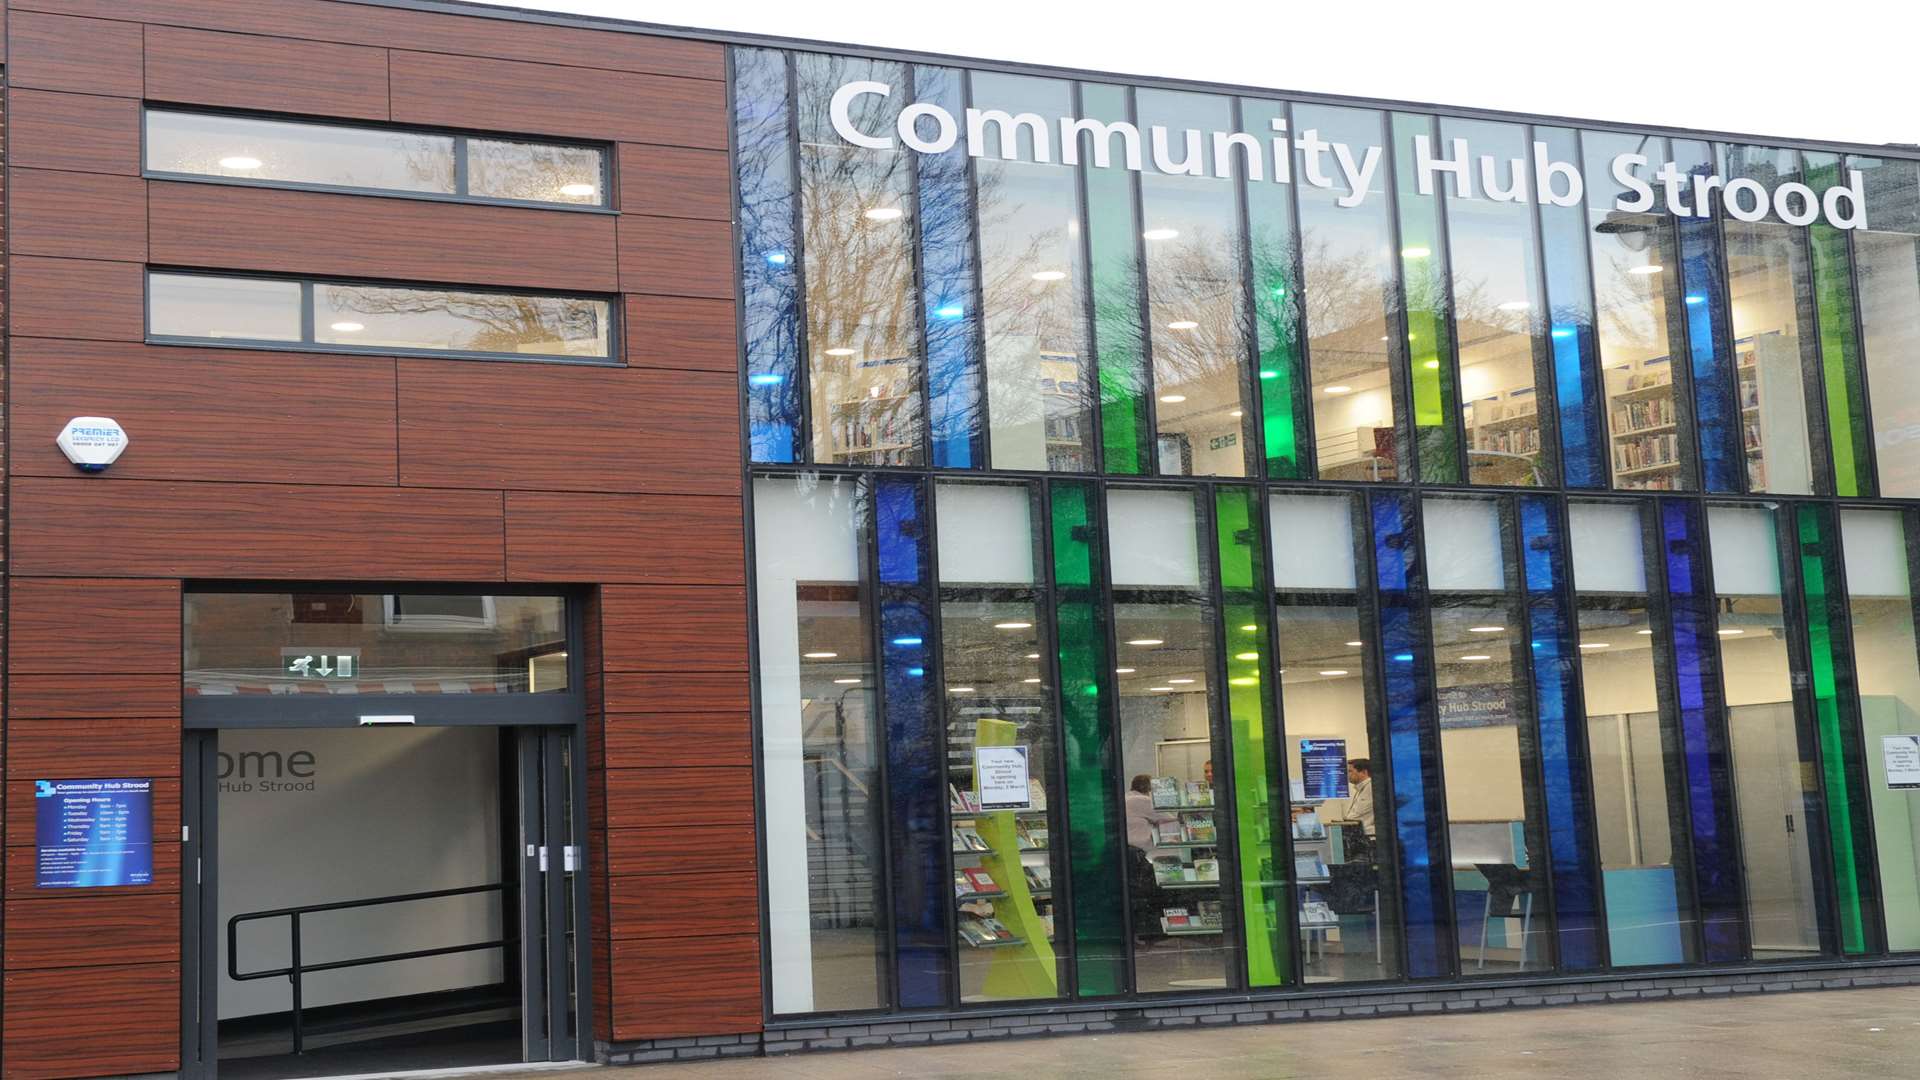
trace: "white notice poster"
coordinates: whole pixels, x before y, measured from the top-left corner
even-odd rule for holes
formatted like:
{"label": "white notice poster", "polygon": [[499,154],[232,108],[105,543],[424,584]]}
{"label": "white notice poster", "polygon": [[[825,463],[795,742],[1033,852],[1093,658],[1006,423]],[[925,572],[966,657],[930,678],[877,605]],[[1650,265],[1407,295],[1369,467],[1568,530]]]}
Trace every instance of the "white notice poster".
{"label": "white notice poster", "polygon": [[1025,809],[1030,807],[1028,747],[1023,745],[1006,746],[984,746],[975,748],[975,765],[980,807],[983,811]]}
{"label": "white notice poster", "polygon": [[1883,737],[1883,752],[1887,786],[1891,789],[1920,789],[1920,735],[1904,734]]}

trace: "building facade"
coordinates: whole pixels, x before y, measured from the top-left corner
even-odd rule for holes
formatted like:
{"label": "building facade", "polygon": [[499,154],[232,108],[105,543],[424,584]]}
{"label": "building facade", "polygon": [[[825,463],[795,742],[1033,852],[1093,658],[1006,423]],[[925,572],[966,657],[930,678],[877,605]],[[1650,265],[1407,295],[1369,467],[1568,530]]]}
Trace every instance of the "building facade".
{"label": "building facade", "polygon": [[[324,1075],[480,1062],[666,1059],[1091,1030],[1920,980],[1920,662],[1911,584],[1920,546],[1920,153],[1139,80],[406,0],[7,0],[5,77],[5,838],[0,1073],[10,1077]],[[55,440],[125,448],[103,469]]]}

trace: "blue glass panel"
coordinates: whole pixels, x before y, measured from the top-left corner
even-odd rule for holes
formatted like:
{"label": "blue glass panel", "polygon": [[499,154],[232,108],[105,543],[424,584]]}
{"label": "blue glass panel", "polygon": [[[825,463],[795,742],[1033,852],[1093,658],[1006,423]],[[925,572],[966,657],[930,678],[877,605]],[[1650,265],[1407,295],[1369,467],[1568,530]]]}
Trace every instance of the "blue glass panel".
{"label": "blue glass panel", "polygon": [[[1547,290],[1549,338],[1565,484],[1573,488],[1599,488],[1606,484],[1607,470],[1603,410],[1594,403],[1602,402],[1585,211],[1581,205],[1555,206],[1542,199],[1538,203]],[[1579,161],[1579,135],[1570,129],[1535,128],[1535,140],[1546,144],[1554,161]]]}
{"label": "blue glass panel", "polygon": [[1673,627],[1675,697],[1679,706],[1696,890],[1702,922],[1706,961],[1744,960],[1739,841],[1732,816],[1731,765],[1719,720],[1724,710],[1716,651],[1714,598],[1704,577],[1706,538],[1697,506],[1685,500],[1667,499],[1660,502],[1661,535],[1667,555],[1667,592]]}
{"label": "blue glass panel", "polygon": [[[1746,472],[1740,412],[1736,398],[1724,256],[1719,239],[1717,222],[1710,218],[1677,217],[1690,365],[1695,401],[1696,438],[1701,459],[1704,490],[1719,492],[1743,492]],[[1673,154],[1683,169],[1711,174],[1716,166],[1709,148],[1703,143],[1675,142]]]}
{"label": "blue glass panel", "polygon": [[751,459],[756,462],[796,462],[802,460],[802,406],[798,259],[795,222],[795,184],[789,140],[788,62],[785,53],[770,50],[734,49],[734,99],[744,341]]}
{"label": "blue glass panel", "polygon": [[899,1005],[909,1008],[948,1004],[950,977],[948,913],[952,890],[947,871],[948,839],[936,679],[930,675],[938,652],[933,638],[932,591],[927,568],[926,488],[920,480],[884,476],[874,479],[874,511],[881,660],[882,706],[885,730],[896,979]]}
{"label": "blue glass panel", "polygon": [[[958,139],[950,149],[936,154],[915,154],[919,233],[932,461],[939,468],[973,468],[983,464],[982,380],[978,344],[980,325],[977,301],[977,275],[972,237],[971,192],[965,139]],[[958,118],[966,114],[962,73],[953,69],[921,66],[913,68],[916,101],[937,105]],[[931,117],[920,119],[919,136],[932,139],[939,134]]]}
{"label": "blue glass panel", "polygon": [[1369,498],[1377,572],[1379,636],[1384,660],[1384,684],[1402,909],[1406,938],[1406,973],[1415,978],[1448,975],[1453,954],[1452,917],[1448,906],[1449,874],[1444,833],[1445,814],[1432,697],[1432,656],[1427,637],[1424,588],[1419,562],[1420,541],[1415,532],[1412,495],[1380,492]]}
{"label": "blue glass panel", "polygon": [[1532,653],[1535,700],[1560,961],[1563,971],[1592,970],[1602,965],[1597,855],[1583,706],[1579,698],[1577,624],[1568,589],[1568,549],[1556,501],[1544,496],[1522,496],[1519,500],[1529,638]]}

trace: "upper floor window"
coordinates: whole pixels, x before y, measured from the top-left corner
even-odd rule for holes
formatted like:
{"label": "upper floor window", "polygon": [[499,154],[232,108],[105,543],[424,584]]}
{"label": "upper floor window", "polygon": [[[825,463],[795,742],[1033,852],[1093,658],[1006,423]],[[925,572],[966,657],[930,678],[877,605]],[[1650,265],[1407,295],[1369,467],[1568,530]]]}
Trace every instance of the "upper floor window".
{"label": "upper floor window", "polygon": [[155,271],[148,275],[148,337],[154,341],[390,353],[449,353],[488,357],[610,362],[614,356],[612,304],[605,298],[497,291],[429,285],[404,285]]}
{"label": "upper floor window", "polygon": [[459,199],[597,207],[607,206],[606,155],[601,148],[575,144],[544,143],[466,135],[155,109],[145,113],[145,170],[150,176],[206,178],[257,184],[351,189]]}

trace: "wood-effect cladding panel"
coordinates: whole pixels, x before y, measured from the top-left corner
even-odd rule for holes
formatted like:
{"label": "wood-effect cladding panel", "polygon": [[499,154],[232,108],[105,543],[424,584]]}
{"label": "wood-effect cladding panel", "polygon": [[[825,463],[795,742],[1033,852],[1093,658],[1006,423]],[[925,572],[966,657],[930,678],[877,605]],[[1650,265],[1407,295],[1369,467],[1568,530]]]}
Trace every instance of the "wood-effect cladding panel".
{"label": "wood-effect cladding panel", "polygon": [[608,770],[606,784],[606,821],[609,831],[625,828],[712,825],[752,825],[756,818],[752,768],[687,767]]}
{"label": "wood-effect cladding panel", "polygon": [[140,263],[14,255],[10,265],[11,328],[14,341],[28,337],[49,337],[133,342],[142,340],[145,328],[144,269]]}
{"label": "wood-effect cladding panel", "polygon": [[612,939],[696,937],[755,933],[759,924],[758,878],[750,865],[744,872],[662,874],[642,877],[613,876],[610,881],[609,905]]}
{"label": "wood-effect cladding panel", "polygon": [[745,579],[744,530],[740,498],[724,496],[585,495],[509,492],[506,497],[508,567],[511,580],[705,584],[743,584]]}
{"label": "wood-effect cladding panel", "polygon": [[10,86],[138,98],[143,95],[141,27],[121,20],[119,5],[108,3],[86,14],[104,15],[108,18],[77,18],[14,9],[7,13],[7,75]]}
{"label": "wood-effect cladding panel", "polygon": [[750,676],[745,670],[736,672],[692,672],[608,673],[605,678],[605,705],[608,715],[704,712],[709,713],[744,713],[750,710],[749,691]]}
{"label": "wood-effect cladding panel", "polygon": [[[461,492],[415,489],[22,478],[13,484],[13,572],[32,576],[76,576],[106,572],[138,577],[463,581],[494,582],[504,577],[501,498],[498,492]],[[115,522],[111,531],[97,527],[102,520]]]}
{"label": "wood-effect cladding panel", "polygon": [[622,290],[635,293],[732,299],[735,294],[732,236],[728,222],[655,217],[628,214],[621,216],[619,228],[619,271]]}
{"label": "wood-effect cladding panel", "polygon": [[740,484],[737,382],[729,376],[579,366],[408,360],[399,363],[401,482],[421,486],[707,494],[738,492]]}
{"label": "wood-effect cladding panel", "polygon": [[12,470],[16,475],[70,477],[75,471],[49,437],[75,415],[109,415],[121,422],[134,437],[111,473],[117,479],[230,481],[391,485],[397,481],[394,362],[391,358],[272,352],[18,338],[13,349]]}
{"label": "wood-effect cladding panel", "polygon": [[7,971],[180,962],[181,902],[179,895],[146,895],[96,896],[82,890],[67,890],[67,894],[5,903],[4,963]]}
{"label": "wood-effect cladding panel", "polygon": [[148,25],[145,36],[145,96],[153,100],[241,109],[376,120],[387,119],[387,50],[362,46]]}
{"label": "wood-effect cladding panel", "polygon": [[0,1075],[7,1080],[133,1074],[176,1070],[179,1066],[180,968],[177,962],[80,968],[9,971],[4,976],[4,1011],[0,1015]]}
{"label": "wood-effect cladding panel", "polygon": [[620,1041],[758,1031],[762,1013],[759,937],[753,934],[724,937],[639,939],[616,940],[610,949],[615,976],[612,1008],[614,1037]]}
{"label": "wood-effect cladding panel", "polygon": [[701,826],[668,829],[640,828],[609,830],[603,846],[611,873],[630,876],[701,872],[724,873],[755,869],[757,864],[756,835],[753,825]]}
{"label": "wood-effect cladding panel", "polygon": [[661,765],[686,766],[736,766],[752,764],[752,728],[748,712],[694,713],[611,714],[604,721],[604,760],[606,768],[615,769]]}
{"label": "wood-effect cladding panel", "polygon": [[192,183],[154,181],[147,210],[154,264],[467,285],[600,293],[615,292],[614,215]]}
{"label": "wood-effect cladding panel", "polygon": [[141,171],[140,102],[131,98],[17,89],[9,96],[7,121],[9,126],[11,163],[14,167],[135,175]]}
{"label": "wood-effect cladding panel", "polygon": [[181,766],[181,721],[175,717],[100,719],[48,719],[15,717],[8,722],[6,768],[7,779],[26,780],[72,777],[77,770],[96,777],[142,777],[179,776]]}
{"label": "wood-effect cladding panel", "polygon": [[385,47],[403,43],[409,49],[711,79],[724,79],[724,49],[718,44],[638,33],[612,32],[491,17],[459,15],[310,0],[11,0],[15,11],[32,10]]}
{"label": "wood-effect cladding panel", "polygon": [[748,671],[747,597],[745,588],[653,586],[609,586],[603,589],[602,624],[607,671]]}
{"label": "wood-effect cladding panel", "polygon": [[9,168],[11,233],[9,247],[10,253],[143,263],[147,258],[147,183],[137,177],[35,169]]}
{"label": "wood-effect cladding panel", "polygon": [[43,579],[17,578],[10,582],[8,669],[12,674],[91,674],[100,671],[100,657],[111,655],[116,672],[177,675],[181,667],[181,589],[178,582],[107,579]]}
{"label": "wood-effect cladding panel", "polygon": [[625,346],[627,363],[635,367],[719,372],[737,380],[739,367],[738,340],[735,303],[727,300],[630,294],[626,298]]}
{"label": "wood-effect cladding panel", "polygon": [[732,178],[728,155],[724,151],[630,143],[618,146],[619,210],[631,214],[726,221],[732,218]]}
{"label": "wood-effect cladding panel", "polygon": [[7,715],[11,718],[62,719],[172,717],[180,716],[180,682],[178,674],[104,674],[92,673],[44,674],[8,673]]}
{"label": "wood-effect cladding panel", "polygon": [[397,122],[470,127],[600,140],[726,150],[729,142],[725,85],[716,81],[397,50],[390,55],[392,119]]}

